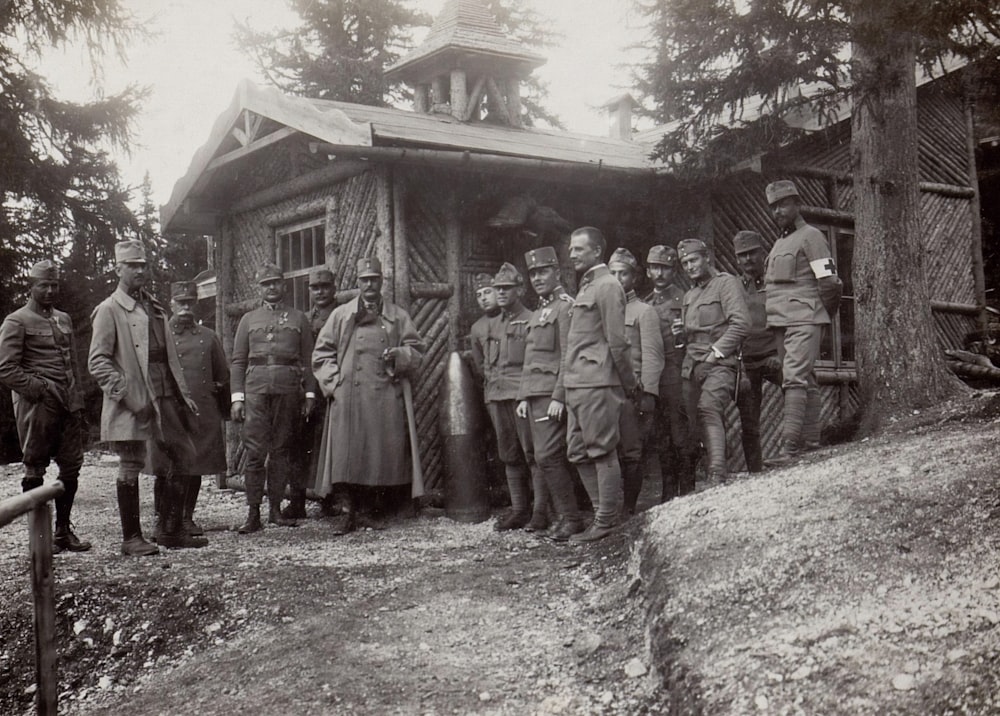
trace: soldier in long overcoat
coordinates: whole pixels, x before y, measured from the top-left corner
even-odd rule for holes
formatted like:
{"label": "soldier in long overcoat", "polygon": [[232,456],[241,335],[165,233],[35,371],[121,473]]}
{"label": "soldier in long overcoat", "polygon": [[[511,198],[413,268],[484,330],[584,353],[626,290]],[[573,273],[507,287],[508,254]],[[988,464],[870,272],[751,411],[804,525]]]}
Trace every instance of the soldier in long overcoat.
{"label": "soldier in long overcoat", "polygon": [[[173,341],[192,398],[198,408],[198,414],[189,421],[191,443],[194,449],[189,461],[175,466],[170,464],[169,457],[152,442],[150,446],[150,471],[155,475],[154,492],[159,530],[154,531],[158,541],[163,528],[195,537],[203,536],[204,530],[192,519],[204,475],[220,473],[227,469],[223,421],[229,418],[229,369],[221,341],[214,331],[196,323],[193,310],[197,299],[197,285],[191,281],[181,281],[171,284],[171,313],[169,339]],[[180,525],[164,525],[161,503],[166,480],[163,476],[176,469],[174,477],[184,484],[183,500],[177,514]]]}
{"label": "soldier in long overcoat", "polygon": [[197,408],[190,396],[174,343],[166,338],[169,330],[167,312],[145,288],[147,267],[145,250],[140,241],[122,241],[115,245],[116,267],[119,283],[115,292],[96,307],[92,315],[93,331],[88,362],[89,370],[104,393],[101,422],[101,440],[108,442],[119,456],[117,495],[123,534],[122,553],[134,556],[156,554],[158,548],[143,538],[140,522],[138,477],[146,460],[146,442],[153,439],[179,463],[193,450],[188,433],[188,421]]}
{"label": "soldier in long overcoat", "polygon": [[318,335],[312,356],[312,366],[320,389],[328,402],[315,492],[322,497],[330,493],[335,484],[345,484],[347,494],[346,511],[335,519],[334,534],[344,534],[355,529],[362,488],[377,488],[390,499],[399,499],[403,488],[409,489],[411,474],[407,462],[407,431],[401,378],[413,376],[419,367],[424,346],[408,312],[381,297],[382,273],[378,258],[361,258],[358,267],[359,296],[334,310]]}

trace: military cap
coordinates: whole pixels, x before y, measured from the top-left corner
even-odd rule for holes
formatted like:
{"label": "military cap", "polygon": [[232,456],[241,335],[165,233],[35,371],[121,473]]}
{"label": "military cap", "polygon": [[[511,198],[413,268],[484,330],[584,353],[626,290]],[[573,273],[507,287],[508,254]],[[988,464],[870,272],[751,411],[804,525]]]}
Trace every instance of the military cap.
{"label": "military cap", "polygon": [[493,279],[493,286],[523,286],[523,278],[517,268],[508,262],[504,262]]}
{"label": "military cap", "polygon": [[735,236],[733,241],[734,245],[734,250],[737,254],[751,251],[755,249],[765,249],[761,235],[756,232],[747,230],[740,230]]}
{"label": "military cap", "polygon": [[638,262],[634,255],[625,248],[618,247],[611,255],[607,263],[610,267],[611,264],[618,263],[626,265],[635,271],[638,271],[639,267]]}
{"label": "military cap", "polygon": [[765,191],[768,204],[772,205],[781,200],[790,196],[799,197],[798,191],[794,183],[789,180],[779,180],[767,185]]}
{"label": "military cap", "polygon": [[550,246],[546,246],[531,250],[525,253],[525,260],[528,270],[551,266],[557,266],[559,262],[557,254],[554,248]]}
{"label": "military cap", "polygon": [[128,240],[117,242],[114,250],[116,263],[146,263],[147,259],[146,252],[144,245],[139,240]]}
{"label": "military cap", "polygon": [[55,263],[47,259],[34,264],[29,268],[28,277],[32,279],[43,280],[59,280],[59,270]]}
{"label": "military cap", "polygon": [[484,288],[492,288],[493,284],[493,276],[484,272],[476,273],[473,280],[474,290],[477,292]]}
{"label": "military cap", "polygon": [[706,255],[710,252],[706,244],[702,241],[698,239],[686,239],[678,243],[678,254],[681,259],[692,253],[702,253]]}
{"label": "military cap", "polygon": [[259,267],[256,276],[256,282],[259,284],[277,279],[284,279],[280,268],[275,264],[270,262],[266,262]]}
{"label": "military cap", "polygon": [[670,267],[676,266],[678,258],[678,252],[672,247],[661,245],[654,245],[649,250],[646,260],[646,264],[658,264]]}
{"label": "military cap", "polygon": [[358,278],[364,278],[369,277],[382,276],[382,269],[380,261],[377,257],[372,256],[359,259],[357,265],[357,270]]}
{"label": "military cap", "polygon": [[197,299],[197,284],[193,281],[180,281],[171,283],[171,299]]}
{"label": "military cap", "polygon": [[308,285],[311,286],[325,284],[334,284],[334,277],[331,271],[326,268],[313,268],[309,274]]}

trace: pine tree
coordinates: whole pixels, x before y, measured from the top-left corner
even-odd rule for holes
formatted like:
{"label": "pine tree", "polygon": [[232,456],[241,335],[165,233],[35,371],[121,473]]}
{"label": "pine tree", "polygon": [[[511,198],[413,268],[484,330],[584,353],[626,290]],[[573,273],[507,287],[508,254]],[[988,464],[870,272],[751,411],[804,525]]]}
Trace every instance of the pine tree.
{"label": "pine tree", "polygon": [[722,174],[743,158],[782,147],[797,135],[783,120],[794,112],[807,111],[829,125],[841,120],[845,100],[852,100],[852,151],[856,229],[854,273],[859,384],[864,411],[863,430],[874,431],[890,417],[955,396],[963,387],[948,371],[935,339],[922,255],[917,154],[912,139],[916,125],[915,68],[941,75],[942,62],[955,56],[971,61],[995,56],[1000,30],[1000,6],[975,0],[742,0],[636,0],[648,20],[653,41],[650,60],[637,71],[640,92],[654,104],[657,120],[675,123],[656,151],[683,176],[707,177]]}

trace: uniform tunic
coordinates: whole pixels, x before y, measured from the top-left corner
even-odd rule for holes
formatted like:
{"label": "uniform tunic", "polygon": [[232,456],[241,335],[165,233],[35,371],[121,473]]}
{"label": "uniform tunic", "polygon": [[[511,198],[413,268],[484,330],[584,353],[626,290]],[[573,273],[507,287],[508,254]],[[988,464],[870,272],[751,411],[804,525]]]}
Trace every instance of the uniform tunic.
{"label": "uniform tunic", "polygon": [[[192,398],[198,407],[198,415],[190,418],[190,437],[195,449],[190,461],[176,467],[178,473],[186,475],[205,475],[225,472],[227,468],[223,427],[228,411],[224,416],[220,403],[229,406],[229,370],[221,342],[213,331],[197,324],[182,326],[176,318],[171,318],[169,340],[173,341]],[[162,455],[153,447],[150,460],[152,474],[163,474]]]}
{"label": "uniform tunic", "polygon": [[[664,350],[658,315],[653,307],[639,300],[634,291],[630,291],[627,295],[625,314],[626,335],[630,346],[630,356],[633,368],[639,380],[643,392],[658,396],[660,379],[664,366]],[[629,400],[623,406],[621,421],[621,440],[620,451],[624,459],[634,461],[641,460],[644,443],[652,429],[654,413],[640,414],[637,402]]]}
{"label": "uniform tunic", "polygon": [[[408,484],[412,478],[407,463],[407,430],[402,386],[397,378],[415,376],[425,347],[408,313],[390,302],[383,301],[376,315],[369,313],[358,322],[362,300],[358,297],[334,310],[318,336],[312,358],[312,367],[323,395],[329,398],[315,491],[320,497],[329,494],[334,483],[373,486],[395,486]],[[383,354],[387,348],[402,347],[395,361],[395,380],[387,369]]]}
{"label": "uniform tunic", "polygon": [[483,315],[473,323],[470,329],[470,349],[473,369],[476,379],[482,384],[485,377],[484,366],[490,328],[492,317],[488,315]]}
{"label": "uniform tunic", "polygon": [[[313,487],[319,468],[319,455],[322,443],[322,435],[326,412],[326,399],[318,399],[307,422],[305,429],[306,442],[309,446],[308,450],[301,453],[301,479],[296,484],[296,488]],[[314,342],[336,305],[332,300],[327,306],[312,306],[307,314],[312,328],[312,335]]]}
{"label": "uniform tunic", "polygon": [[743,381],[736,401],[740,416],[743,449],[749,472],[759,472],[764,468],[760,438],[760,414],[763,395],[763,381],[767,380],[780,387],[781,383],[781,366],[777,356],[777,349],[774,332],[767,328],[765,283],[762,278],[754,279],[746,275],[740,278],[745,291],[751,322],[750,332],[743,344]]}
{"label": "uniform tunic", "polygon": [[17,428],[25,466],[43,471],[54,456],[62,473],[78,471],[83,459],[81,426],[78,413],[84,405],[76,374],[73,345],[73,331],[70,316],[56,309],[44,309],[32,298],[27,305],[8,315],[0,328],[0,385],[11,390]]}
{"label": "uniform tunic", "polygon": [[621,408],[626,393],[631,394],[636,386],[636,378],[632,368],[625,331],[625,294],[619,282],[610,273],[606,265],[602,263],[589,269],[582,277],[579,292],[573,303],[564,364],[564,384],[567,390],[568,425],[567,430],[567,453],[570,461],[575,463],[595,460],[616,450],[620,438],[619,425]]}
{"label": "uniform tunic", "polygon": [[484,376],[484,395],[487,409],[497,437],[498,455],[505,465],[522,465],[533,462],[530,431],[524,421],[515,417],[516,404],[524,363],[528,322],[532,313],[519,303],[513,310],[503,309],[500,314],[490,319],[483,366]]}

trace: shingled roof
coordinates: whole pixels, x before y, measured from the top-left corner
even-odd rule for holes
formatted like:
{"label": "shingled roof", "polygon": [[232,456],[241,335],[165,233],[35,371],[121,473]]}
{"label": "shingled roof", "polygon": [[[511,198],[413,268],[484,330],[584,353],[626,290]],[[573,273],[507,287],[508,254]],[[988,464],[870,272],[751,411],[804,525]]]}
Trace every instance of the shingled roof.
{"label": "shingled roof", "polygon": [[502,30],[490,10],[480,0],[446,0],[444,7],[435,20],[427,36],[421,45],[386,69],[386,76],[396,74],[406,78],[415,69],[432,61],[435,56],[454,52],[491,57],[518,65],[526,72],[545,63],[545,57],[525,49],[522,43],[507,36]]}

